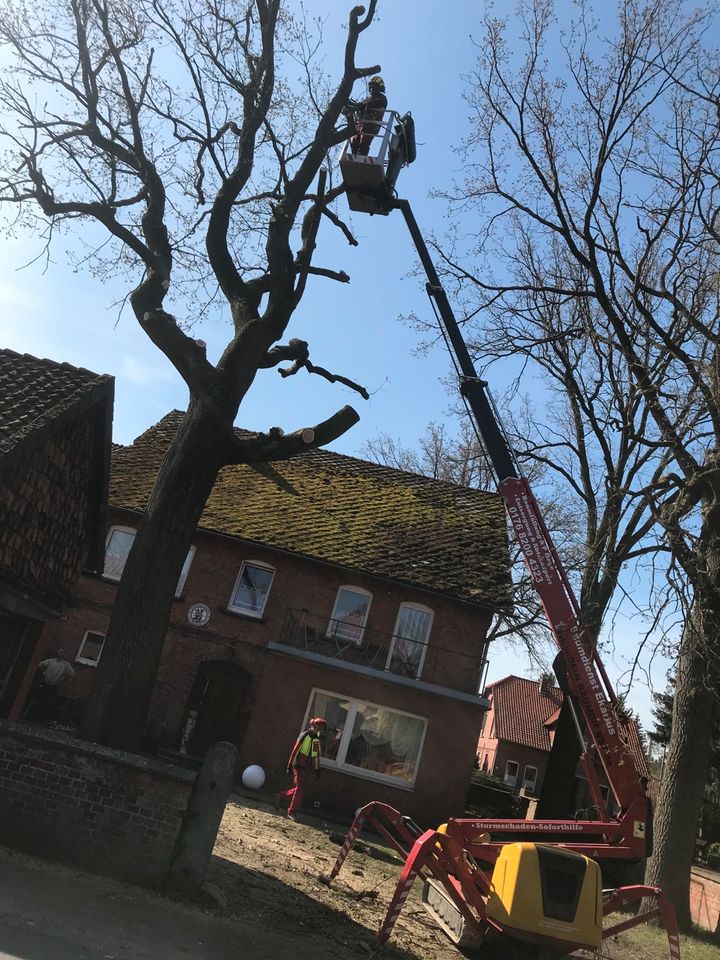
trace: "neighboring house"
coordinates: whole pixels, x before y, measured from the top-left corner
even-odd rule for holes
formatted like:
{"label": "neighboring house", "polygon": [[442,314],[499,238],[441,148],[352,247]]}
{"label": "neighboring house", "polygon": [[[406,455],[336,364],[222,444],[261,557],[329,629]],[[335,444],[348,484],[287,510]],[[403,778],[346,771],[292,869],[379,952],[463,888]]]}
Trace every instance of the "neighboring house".
{"label": "neighboring house", "polygon": [[[286,759],[295,737],[310,716],[325,715],[330,729],[320,795],[323,809],[352,813],[362,803],[378,798],[429,824],[463,811],[485,702],[481,694],[487,650],[486,634],[493,615],[512,603],[505,512],[500,497],[325,451],[311,451],[288,461],[223,469],[208,502],[177,587],[176,601],[154,692],[147,732],[162,748],[202,756],[210,744],[223,738],[239,746],[241,765],[261,764],[275,790],[284,782]],[[111,512],[103,577],[85,578],[80,605],[53,631],[52,641],[76,656],[75,696],[86,696],[98,661],[118,580],[162,458],[183,414],[175,411],[128,446],[112,449]]]}
{"label": "neighboring house", "polygon": [[47,622],[56,622],[72,599],[78,577],[83,567],[102,568],[110,455],[114,380],[82,369],[0,349],[0,717],[17,716],[17,708],[32,677],[39,652],[41,631]]}
{"label": "neighboring house", "polygon": [[[563,693],[545,677],[540,680],[531,680],[511,675],[488,685],[485,690],[489,708],[484,719],[477,747],[477,760],[481,769],[501,779],[509,786],[533,796],[540,794],[563,700]],[[636,765],[647,775],[647,766],[640,740],[637,724],[632,721],[621,724]],[[591,806],[592,801],[582,765],[577,764],[574,809],[580,810]],[[604,800],[608,801],[610,793],[604,772],[598,762],[596,766]]]}
{"label": "neighboring house", "polygon": [[478,763],[481,769],[503,780],[507,785],[537,797],[541,791],[559,712],[563,697],[561,691],[544,679],[540,681],[510,676],[486,686],[485,695],[489,702],[489,709],[485,715],[477,748]]}

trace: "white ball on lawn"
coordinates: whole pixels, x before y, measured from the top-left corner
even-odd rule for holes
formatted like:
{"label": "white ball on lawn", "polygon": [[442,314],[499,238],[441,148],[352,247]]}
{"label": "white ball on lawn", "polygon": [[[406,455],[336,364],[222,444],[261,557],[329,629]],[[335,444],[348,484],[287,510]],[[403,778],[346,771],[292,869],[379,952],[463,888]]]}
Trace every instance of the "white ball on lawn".
{"label": "white ball on lawn", "polygon": [[242,785],[251,789],[259,789],[263,786],[266,777],[263,768],[258,765],[250,765],[243,771],[242,778]]}

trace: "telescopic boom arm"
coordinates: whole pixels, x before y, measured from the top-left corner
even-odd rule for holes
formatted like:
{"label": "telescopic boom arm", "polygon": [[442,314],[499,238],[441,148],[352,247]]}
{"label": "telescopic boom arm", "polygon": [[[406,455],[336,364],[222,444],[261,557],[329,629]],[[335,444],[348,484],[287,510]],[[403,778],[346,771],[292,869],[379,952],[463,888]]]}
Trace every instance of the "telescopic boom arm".
{"label": "telescopic boom arm", "polygon": [[[602,764],[621,811],[620,820],[632,810],[630,828],[623,838],[644,855],[647,802],[645,785],[619,724],[619,704],[588,631],[581,619],[580,608],[529,485],[523,476],[503,430],[486,382],[478,377],[467,347],[408,201],[397,199],[387,205],[402,212],[428,279],[427,290],[436,307],[460,377],[460,391],[470,410],[497,478],[499,492],[503,496],[508,514],[562,657],[564,669],[556,667],[560,684],[570,701],[581,741],[584,742],[576,711],[582,714],[592,743]],[[584,763],[595,804],[601,811],[605,809],[591,756],[584,750]]]}

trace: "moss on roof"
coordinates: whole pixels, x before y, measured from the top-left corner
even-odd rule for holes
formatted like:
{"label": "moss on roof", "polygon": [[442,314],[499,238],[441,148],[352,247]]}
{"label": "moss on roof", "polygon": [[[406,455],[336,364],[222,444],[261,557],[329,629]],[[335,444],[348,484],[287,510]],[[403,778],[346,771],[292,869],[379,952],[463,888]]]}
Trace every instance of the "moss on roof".
{"label": "moss on roof", "polygon": [[[286,461],[257,465],[232,466],[223,468],[201,518],[201,528],[273,547],[495,608],[511,606],[511,586],[505,513],[502,499],[494,493],[470,489],[323,450],[315,450]],[[114,447],[110,499],[116,506],[143,511],[163,455],[183,415],[176,410],[140,437],[129,447]]]}
{"label": "moss on roof", "polygon": [[80,408],[86,408],[100,396],[112,399],[113,379],[106,375],[100,375],[81,368],[0,348],[0,457],[8,454],[38,432],[69,414],[76,414]]}

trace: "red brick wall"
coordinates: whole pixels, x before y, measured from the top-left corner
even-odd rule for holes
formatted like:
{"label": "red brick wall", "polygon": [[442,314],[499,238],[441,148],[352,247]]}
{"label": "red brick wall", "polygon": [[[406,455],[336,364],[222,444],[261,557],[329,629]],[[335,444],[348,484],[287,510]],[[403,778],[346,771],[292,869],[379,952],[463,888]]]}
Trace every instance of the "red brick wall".
{"label": "red brick wall", "polygon": [[512,761],[518,763],[518,775],[515,787],[518,791],[522,786],[523,779],[526,765],[533,766],[539,770],[534,795],[538,795],[541,789],[547,763],[548,753],[521,745],[499,741],[495,755],[494,767],[488,771],[503,780],[504,779],[506,763]]}
{"label": "red brick wall", "polygon": [[519,790],[522,786],[523,778],[526,765],[535,766],[538,771],[534,795],[538,796],[542,788],[548,760],[548,753],[521,745],[499,740],[491,735],[495,718],[494,697],[482,728],[483,735],[479,737],[476,751],[480,769],[485,769],[485,760],[487,756],[487,772],[503,780],[507,761],[518,762],[518,776],[515,788]]}
{"label": "red brick wall", "polygon": [[165,878],[194,778],[191,773],[75,740],[62,734],[39,731],[0,720],[0,842],[36,854],[57,858],[119,877],[147,883],[161,883]]}
{"label": "red brick wall", "polygon": [[0,574],[30,586],[50,602],[58,602],[69,597],[82,564],[86,561],[89,538],[89,464],[95,462],[92,454],[93,428],[89,417],[63,428],[32,452],[6,475],[0,488]]}
{"label": "red brick wall", "polygon": [[[482,715],[478,701],[467,703],[417,690],[412,681],[400,683],[371,678],[337,667],[323,667],[269,651],[268,644],[279,640],[288,609],[305,609],[323,618],[331,615],[339,585],[349,584],[365,588],[374,595],[366,629],[392,634],[401,602],[416,602],[435,610],[426,664],[433,658],[434,680],[464,693],[476,695],[479,666],[485,651],[484,639],[489,620],[487,610],[398,584],[354,573],[302,557],[222,537],[199,533],[194,541],[197,548],[181,600],[176,600],[148,719],[160,727],[163,746],[177,749],[193,681],[202,662],[217,660],[238,665],[253,676],[243,707],[248,723],[246,739],[239,743],[242,764],[259,762],[268,769],[273,786],[282,782],[287,754],[300,728],[313,685],[427,717],[431,719],[420,775],[413,793],[330,772],[323,779],[324,803],[353,812],[360,803],[379,795],[416,812],[430,810],[431,823],[463,810]],[[41,656],[60,646],[70,661],[75,657],[86,629],[104,633],[117,587],[112,583],[88,577],[82,579],[80,603],[62,621],[48,626]],[[226,609],[242,560],[261,561],[277,569],[262,620],[230,614]],[[64,686],[65,695],[86,697],[96,669],[75,663],[76,676]],[[211,620],[202,628],[187,622],[187,610],[196,601],[210,606]],[[111,522],[133,527],[135,518],[117,514]],[[430,807],[419,805],[420,795]]]}
{"label": "red brick wall", "polygon": [[305,718],[311,690],[315,688],[383,706],[394,707],[427,719],[428,723],[417,777],[413,789],[403,789],[350,773],[324,768],[319,783],[313,785],[307,802],[310,807],[317,799],[321,811],[351,817],[357,808],[373,800],[385,802],[416,819],[424,827],[436,826],[451,816],[459,816],[464,812],[482,710],[480,705],[436,697],[420,690],[402,688],[402,696],[381,680],[276,655],[268,661],[249,730],[241,752],[241,766],[258,762],[267,773],[270,787],[275,790],[286,786],[285,771],[288,755]]}
{"label": "red brick wall", "polygon": [[696,868],[692,870],[690,889],[690,909],[692,922],[704,929],[720,933],[720,874]]}

